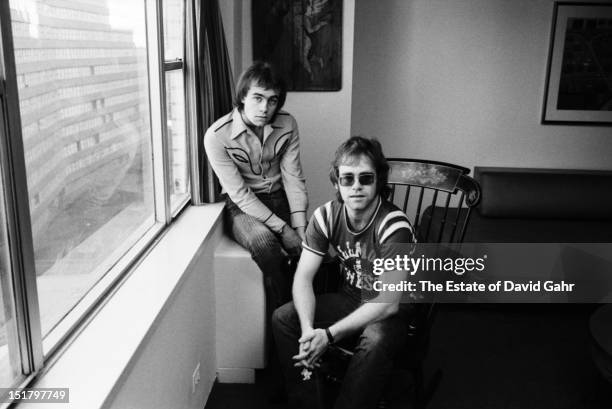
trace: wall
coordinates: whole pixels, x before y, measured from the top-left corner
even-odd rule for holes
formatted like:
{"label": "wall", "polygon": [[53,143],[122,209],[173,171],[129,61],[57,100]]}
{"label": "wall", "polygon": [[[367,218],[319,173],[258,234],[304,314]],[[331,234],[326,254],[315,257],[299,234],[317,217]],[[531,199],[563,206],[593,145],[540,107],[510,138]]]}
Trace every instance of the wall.
{"label": "wall", "polygon": [[[353,41],[355,1],[345,0],[343,4],[343,12],[342,89],[337,92],[289,92],[284,109],[293,114],[297,120],[301,138],[301,159],[307,182],[311,212],[319,205],[333,198],[333,190],[328,180],[328,170],[335,148],[344,140],[350,136],[351,118],[351,105],[353,86]],[[252,62],[251,0],[227,0],[222,7],[225,31],[235,73],[241,72],[236,67],[247,68]]]}
{"label": "wall", "polygon": [[[136,355],[132,357],[129,369],[125,371],[104,408],[185,408],[202,409],[215,381],[216,373],[215,340],[215,312],[214,275],[211,269],[214,250],[220,238],[222,229],[219,222],[214,232],[207,240],[194,259],[185,275],[157,319],[154,327],[143,342]],[[200,363],[200,382],[194,394],[191,390],[192,375],[197,362]]]}
{"label": "wall", "polygon": [[612,129],[608,127],[540,125],[553,5],[553,0],[387,0],[383,2],[357,0],[355,14],[355,44],[351,132],[379,136],[389,156],[424,158],[453,162],[469,167],[477,165],[612,169]]}

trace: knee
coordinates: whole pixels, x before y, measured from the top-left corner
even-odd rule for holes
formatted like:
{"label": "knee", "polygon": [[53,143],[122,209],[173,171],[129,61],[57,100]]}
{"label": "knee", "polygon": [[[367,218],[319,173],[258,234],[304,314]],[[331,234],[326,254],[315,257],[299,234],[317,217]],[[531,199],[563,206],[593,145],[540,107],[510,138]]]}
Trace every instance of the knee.
{"label": "knee", "polygon": [[384,335],[376,324],[371,324],[366,327],[362,333],[359,340],[361,345],[369,349],[376,348],[382,344],[384,340],[385,336]]}
{"label": "knee", "polygon": [[253,230],[252,233],[247,240],[248,248],[254,257],[259,258],[264,258],[269,256],[278,257],[280,250],[280,244],[275,234],[265,226],[259,226]]}
{"label": "knee", "polygon": [[380,350],[392,353],[405,344],[406,336],[406,331],[404,326],[397,323],[387,323],[383,321],[371,324],[366,327],[362,333],[359,340],[359,346],[364,349],[369,350]]}
{"label": "knee", "polygon": [[274,330],[279,330],[283,328],[292,327],[295,322],[297,318],[297,313],[294,306],[293,302],[289,302],[275,309],[272,315],[272,326]]}

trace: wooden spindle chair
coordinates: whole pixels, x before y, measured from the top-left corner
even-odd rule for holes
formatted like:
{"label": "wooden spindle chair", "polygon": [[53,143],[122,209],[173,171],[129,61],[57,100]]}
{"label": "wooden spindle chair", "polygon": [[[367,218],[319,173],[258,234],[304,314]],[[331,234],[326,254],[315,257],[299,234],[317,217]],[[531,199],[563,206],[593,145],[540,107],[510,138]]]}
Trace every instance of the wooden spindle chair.
{"label": "wooden spindle chair", "polygon": [[[481,191],[478,182],[469,176],[470,169],[448,163],[426,160],[393,158],[388,160],[390,166],[389,181],[390,193],[388,200],[392,202],[406,213],[414,228],[418,243],[461,243],[464,238],[472,210],[480,201]],[[397,369],[411,371],[414,384],[413,407],[420,409],[425,408],[441,378],[441,372],[437,371],[432,380],[426,387],[424,380],[423,365],[428,348],[431,328],[435,315],[435,299],[430,302],[416,304],[416,320],[410,324],[407,350],[411,353],[403,354]],[[341,382],[341,377],[336,373],[325,374],[333,382]],[[351,352],[344,350],[335,353],[346,360],[350,359]],[[382,401],[379,407],[386,408],[386,402]]]}

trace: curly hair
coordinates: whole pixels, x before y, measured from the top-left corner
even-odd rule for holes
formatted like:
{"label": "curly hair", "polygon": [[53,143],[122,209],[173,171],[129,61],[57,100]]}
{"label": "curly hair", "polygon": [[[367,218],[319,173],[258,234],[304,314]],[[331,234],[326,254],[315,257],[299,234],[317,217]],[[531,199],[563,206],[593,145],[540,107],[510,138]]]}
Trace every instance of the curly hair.
{"label": "curly hair", "polygon": [[[353,136],[346,141],[336,150],[334,159],[331,164],[329,176],[331,182],[335,187],[338,182],[339,170],[339,166],[363,155],[369,158],[374,166],[377,178],[377,192],[383,199],[387,198],[390,192],[388,185],[389,165],[383,153],[381,144],[376,139],[359,136]],[[337,191],[337,197],[340,202],[343,201],[339,191]]]}

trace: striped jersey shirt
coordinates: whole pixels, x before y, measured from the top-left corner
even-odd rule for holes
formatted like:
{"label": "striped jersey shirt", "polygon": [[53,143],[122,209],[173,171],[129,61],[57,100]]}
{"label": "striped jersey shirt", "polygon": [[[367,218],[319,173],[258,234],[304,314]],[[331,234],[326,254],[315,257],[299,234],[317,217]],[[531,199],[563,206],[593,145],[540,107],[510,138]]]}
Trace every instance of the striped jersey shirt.
{"label": "striped jersey shirt", "polygon": [[368,299],[374,296],[372,287],[376,277],[373,273],[374,258],[395,258],[396,254],[387,254],[397,247],[385,245],[395,243],[416,243],[413,227],[405,214],[393,204],[380,198],[376,209],[367,225],[361,231],[354,231],[349,225],[344,204],[336,200],[328,202],[315,210],[306,231],[303,248],[319,255],[324,256],[329,253],[334,254],[338,257],[341,266],[342,282],[341,290],[353,297],[360,299],[365,295]]}

